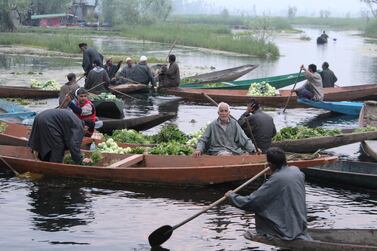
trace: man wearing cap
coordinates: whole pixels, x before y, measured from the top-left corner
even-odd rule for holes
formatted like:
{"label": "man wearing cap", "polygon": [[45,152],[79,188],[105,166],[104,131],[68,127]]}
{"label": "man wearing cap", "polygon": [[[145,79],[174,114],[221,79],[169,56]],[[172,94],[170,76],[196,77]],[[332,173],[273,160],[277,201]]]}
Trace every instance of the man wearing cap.
{"label": "man wearing cap", "polygon": [[151,70],[147,64],[147,57],[145,56],[141,56],[138,64],[134,66],[133,76],[130,78],[136,82],[141,83],[147,85],[150,83],[153,85],[151,86],[155,86],[155,80],[152,74]]}
{"label": "man wearing cap", "polygon": [[36,116],[34,120],[30,137],[28,143],[32,150],[37,152],[39,159],[43,161],[62,163],[63,161],[65,150],[69,150],[73,161],[78,164],[91,162],[91,160],[82,156],[80,149],[83,137],[84,137],[84,130],[82,121],[71,111],[67,109],[50,109],[43,111]]}
{"label": "man wearing cap", "polygon": [[172,54],[170,55],[169,56],[169,62],[170,64],[168,68],[164,65],[162,66],[161,71],[159,74],[159,87],[178,87],[180,83],[180,73],[178,65],[176,62],[176,56]]}
{"label": "man wearing cap", "polygon": [[76,90],[80,87],[79,86],[76,81],[76,75],[73,73],[69,73],[67,76],[68,82],[63,85],[60,90],[59,99],[59,105],[61,108],[65,108],[67,105],[67,103],[64,103],[66,96],[67,95],[72,93],[73,94],[75,90]]}
{"label": "man wearing cap", "polygon": [[272,138],[276,135],[276,128],[272,117],[265,113],[260,110],[260,105],[258,101],[254,99],[250,99],[247,105],[246,113],[242,114],[238,121],[239,124],[242,128],[247,136],[253,140],[257,148],[259,148],[264,154],[270,146],[272,142]]}
{"label": "man wearing cap", "polygon": [[255,148],[251,140],[247,137],[242,129],[237,122],[237,121],[230,117],[230,108],[227,103],[221,102],[218,106],[218,118],[208,125],[202,137],[199,139],[194,156],[199,156],[204,153],[211,155],[223,156],[238,155],[255,152]]}
{"label": "man wearing cap", "polygon": [[86,75],[88,75],[90,71],[94,66],[93,65],[95,60],[98,60],[100,63],[101,68],[103,64],[103,57],[95,48],[89,47],[88,47],[86,43],[81,43],[80,42],[79,47],[83,53],[83,61],[82,66],[84,71]]}
{"label": "man wearing cap", "polygon": [[127,57],[126,62],[126,67],[125,65],[119,73],[117,77],[117,82],[121,84],[125,84],[126,83],[130,81],[128,80],[133,78],[134,70],[134,65],[132,59],[129,57]]}
{"label": "man wearing cap", "polygon": [[111,57],[106,60],[106,64],[104,68],[105,68],[106,72],[107,72],[110,79],[110,80],[114,80],[113,79],[120,68],[123,61],[119,61],[117,65],[113,65],[112,59]]}
{"label": "man wearing cap", "polygon": [[105,69],[101,67],[101,62],[97,60],[94,60],[94,64],[93,65],[95,66],[89,73],[86,79],[85,80],[85,86],[84,84],[85,89],[89,90],[90,89],[92,93],[99,94],[102,92],[108,92],[108,87],[110,83],[110,79]]}
{"label": "man wearing cap", "polygon": [[88,98],[88,91],[84,88],[80,87],[82,88],[77,89],[75,93],[76,99],[71,100],[71,96],[67,95],[67,99],[70,101],[68,107],[83,121],[84,121],[86,127],[89,129],[85,131],[85,136],[89,137],[93,134],[95,125],[96,117],[96,112],[95,108],[93,104]]}

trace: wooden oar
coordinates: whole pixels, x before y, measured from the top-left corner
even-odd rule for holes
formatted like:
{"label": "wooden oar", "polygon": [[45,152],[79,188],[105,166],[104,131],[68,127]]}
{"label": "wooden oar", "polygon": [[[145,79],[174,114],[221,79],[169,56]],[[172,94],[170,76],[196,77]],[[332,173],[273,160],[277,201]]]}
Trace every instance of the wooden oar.
{"label": "wooden oar", "polygon": [[177,39],[175,39],[175,40],[171,46],[167,56],[166,59],[166,61],[169,57],[169,56],[171,53],[173,49],[174,48],[177,41]]}
{"label": "wooden oar", "polygon": [[110,90],[120,95],[122,95],[128,98],[136,100],[140,100],[134,97],[119,91],[113,88],[109,87],[109,91]]}
{"label": "wooden oar", "polygon": [[[216,206],[227,199],[225,195],[223,197],[219,199],[202,210],[189,218],[174,226],[165,225],[157,229],[149,235],[148,240],[150,245],[153,247],[159,246],[170,238],[174,230],[180,227],[190,221],[194,219],[207,211],[212,208]],[[271,168],[267,167],[252,178],[235,189],[234,192],[238,192],[239,191],[261,176],[265,173]]]}
{"label": "wooden oar", "polygon": [[[246,119],[246,122],[245,120],[247,127],[247,128],[251,137],[251,139],[253,143],[257,153],[261,152],[260,151],[259,148],[258,148],[250,125],[248,119]],[[216,106],[218,106],[217,102],[214,100],[209,96],[205,93],[202,93],[202,95],[204,95],[210,102]],[[235,120],[237,119],[235,118],[234,118],[231,114],[230,117],[234,119]]]}
{"label": "wooden oar", "polygon": [[4,156],[0,156],[1,163],[2,161],[16,176],[20,176],[20,173],[18,172],[13,168],[11,166],[3,157]]}
{"label": "wooden oar", "polygon": [[294,85],[288,98],[283,110],[283,113],[285,113],[285,111],[288,105],[293,92],[293,90],[294,90],[298,80],[302,70],[300,67],[300,70],[295,81]]}

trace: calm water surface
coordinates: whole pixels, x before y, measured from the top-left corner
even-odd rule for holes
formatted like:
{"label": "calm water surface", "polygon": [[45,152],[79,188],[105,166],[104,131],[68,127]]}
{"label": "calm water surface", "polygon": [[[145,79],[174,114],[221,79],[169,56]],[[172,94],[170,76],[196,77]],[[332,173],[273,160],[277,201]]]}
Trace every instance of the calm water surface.
{"label": "calm water surface", "polygon": [[[78,180],[45,178],[38,180],[24,180],[2,174],[0,178],[0,250],[104,250],[150,250],[147,240],[148,235],[159,226],[176,224],[196,213],[212,202],[223,196],[226,191],[235,186],[220,186],[208,188],[185,188],[134,186]],[[243,78],[259,77],[297,72],[301,64],[315,63],[319,65],[326,60],[337,75],[340,85],[375,83],[377,78],[375,70],[376,58],[368,48],[374,42],[355,35],[355,32],[328,32],[331,38],[338,38],[324,46],[316,46],[315,39],[321,32],[315,29],[304,29],[306,34],[311,37],[312,41],[302,41],[298,39],[300,35],[278,36],[275,41],[279,46],[282,56],[277,60],[263,60],[247,57],[232,56],[179,47],[175,49],[181,68],[190,73],[197,71],[209,70],[211,66],[221,69],[247,63],[256,63],[261,66]],[[226,204],[213,209],[175,231],[164,247],[173,250],[266,250],[270,248],[246,240],[241,236],[248,227],[254,228],[254,217]],[[358,190],[349,190],[338,187],[323,187],[317,184],[307,183],[307,195],[309,227],[326,228],[375,228],[377,221],[377,192]],[[69,71],[80,72],[80,59],[72,60],[40,57],[0,55],[0,83],[26,84],[31,77],[41,79],[56,79],[64,83],[64,77]],[[153,96],[139,101],[126,101],[126,116],[130,117],[167,111],[176,111],[178,115],[173,121],[185,132],[197,130],[216,117],[216,107],[179,102],[174,102],[171,98]],[[284,114],[280,114],[280,109],[268,109],[267,112],[272,115],[278,128],[300,124],[330,128],[353,128],[357,126],[357,118],[345,116],[327,116],[323,111],[314,109],[293,109]],[[145,55],[162,57],[166,55],[170,45],[155,43],[134,43],[120,39],[112,40],[101,37],[95,39],[95,44],[102,51],[114,54],[127,51],[132,55],[139,55],[146,50]],[[351,159],[359,158],[359,143],[330,150]],[[37,101],[29,105],[30,109],[37,111],[56,106],[57,100]],[[232,107],[232,113],[236,118],[243,113],[245,107]],[[145,133],[155,133],[161,127],[155,127]],[[28,75],[29,70],[37,74]]]}

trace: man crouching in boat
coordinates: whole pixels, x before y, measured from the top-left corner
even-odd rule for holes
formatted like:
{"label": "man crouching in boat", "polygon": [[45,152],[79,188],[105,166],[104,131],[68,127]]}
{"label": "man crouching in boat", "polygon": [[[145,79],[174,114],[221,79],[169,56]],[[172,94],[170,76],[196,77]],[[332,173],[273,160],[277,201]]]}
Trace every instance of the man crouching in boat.
{"label": "man crouching in boat", "polygon": [[78,164],[85,163],[90,163],[92,159],[82,157],[80,149],[83,137],[84,137],[84,130],[82,121],[71,111],[66,109],[51,109],[40,112],[35,118],[33,124],[31,133],[28,144],[32,149],[38,153],[38,158],[43,161],[62,163],[63,161],[65,150],[69,150],[73,161]]}
{"label": "man crouching in boat", "polygon": [[230,108],[227,103],[221,102],[218,106],[218,119],[209,124],[206,130],[197,145],[196,150],[194,153],[194,156],[199,156],[204,152],[210,155],[226,156],[235,155],[240,155],[246,153],[251,153],[256,151],[254,146],[252,142],[246,135],[236,120],[230,117]]}
{"label": "man crouching in boat", "polygon": [[[272,172],[270,178],[256,191],[247,196],[241,196],[229,190],[225,195],[233,206],[255,213],[256,234],[269,238],[279,238],[285,240],[293,240],[297,239],[306,240],[312,240],[307,231],[307,215],[305,197],[305,184],[304,175],[296,166],[288,166],[286,159],[285,152],[279,148],[274,147],[267,149],[267,161]],[[245,237],[249,239],[253,237],[252,233],[249,231],[245,233]]]}

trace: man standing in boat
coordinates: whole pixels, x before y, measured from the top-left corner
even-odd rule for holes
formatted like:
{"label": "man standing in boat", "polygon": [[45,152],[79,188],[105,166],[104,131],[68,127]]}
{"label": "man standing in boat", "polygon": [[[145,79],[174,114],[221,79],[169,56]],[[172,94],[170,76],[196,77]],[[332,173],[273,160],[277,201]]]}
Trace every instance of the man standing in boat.
{"label": "man standing in boat", "polygon": [[169,65],[168,69],[166,65],[163,65],[159,74],[159,87],[165,88],[170,87],[178,87],[180,83],[180,73],[178,65],[176,62],[176,56],[172,54],[170,55],[169,56]]}
{"label": "man standing in boat", "polygon": [[255,99],[251,98],[247,105],[247,109],[245,113],[239,118],[238,122],[248,137],[253,140],[257,148],[259,148],[264,154],[270,146],[272,142],[272,138],[276,135],[276,128],[272,117],[269,115],[261,111],[259,102]]}
{"label": "man standing in boat", "polygon": [[208,125],[202,137],[200,138],[193,156],[199,156],[204,153],[211,155],[223,156],[238,155],[255,152],[256,150],[252,142],[246,135],[235,119],[230,117],[230,108],[227,103],[221,102],[218,106],[218,113],[219,117],[214,121]]}
{"label": "man standing in boat", "polygon": [[80,148],[84,134],[83,122],[71,111],[67,109],[50,109],[40,112],[35,118],[33,124],[31,133],[28,144],[32,149],[32,150],[37,152],[39,159],[43,161],[62,163],[63,161],[65,150],[69,150],[73,161],[78,164],[83,163],[90,163],[92,159],[84,158],[81,154]]}
{"label": "man standing in boat", "polygon": [[322,71],[320,74],[322,79],[323,87],[326,88],[332,88],[334,87],[337,80],[337,78],[332,70],[329,69],[329,65],[328,62],[324,62],[322,65]]}
{"label": "man standing in boat", "polygon": [[88,91],[90,88],[92,93],[99,94],[102,92],[108,92],[108,87],[110,83],[110,79],[105,69],[101,67],[101,62],[97,60],[94,60],[94,64],[92,65],[96,66],[91,70],[90,71],[86,79],[85,80],[85,84],[84,86]]}
{"label": "man standing in boat", "polygon": [[80,43],[79,46],[80,49],[83,53],[83,59],[82,66],[86,76],[88,75],[91,69],[93,69],[94,66],[93,65],[95,60],[98,60],[100,63],[101,68],[103,65],[103,57],[95,48],[89,47],[88,46],[86,43]]}
{"label": "man standing in boat", "polygon": [[323,90],[322,79],[319,73],[317,73],[317,68],[315,64],[310,64],[307,70],[302,64],[300,69],[304,71],[304,75],[307,80],[303,86],[297,89],[293,90],[299,98],[304,98],[319,101],[319,100],[323,100],[324,96]]}
{"label": "man standing in boat", "polygon": [[[228,191],[225,195],[231,204],[238,208],[255,213],[255,218],[256,234],[269,238],[277,238],[285,240],[293,240],[297,239],[306,240],[312,240],[307,231],[307,212],[305,198],[305,182],[304,175],[296,166],[288,166],[286,159],[285,152],[279,148],[273,147],[267,150],[267,161],[272,172],[270,178],[256,191],[247,196],[242,196],[237,194],[232,191]],[[250,240],[255,234],[248,230],[244,236]]]}

